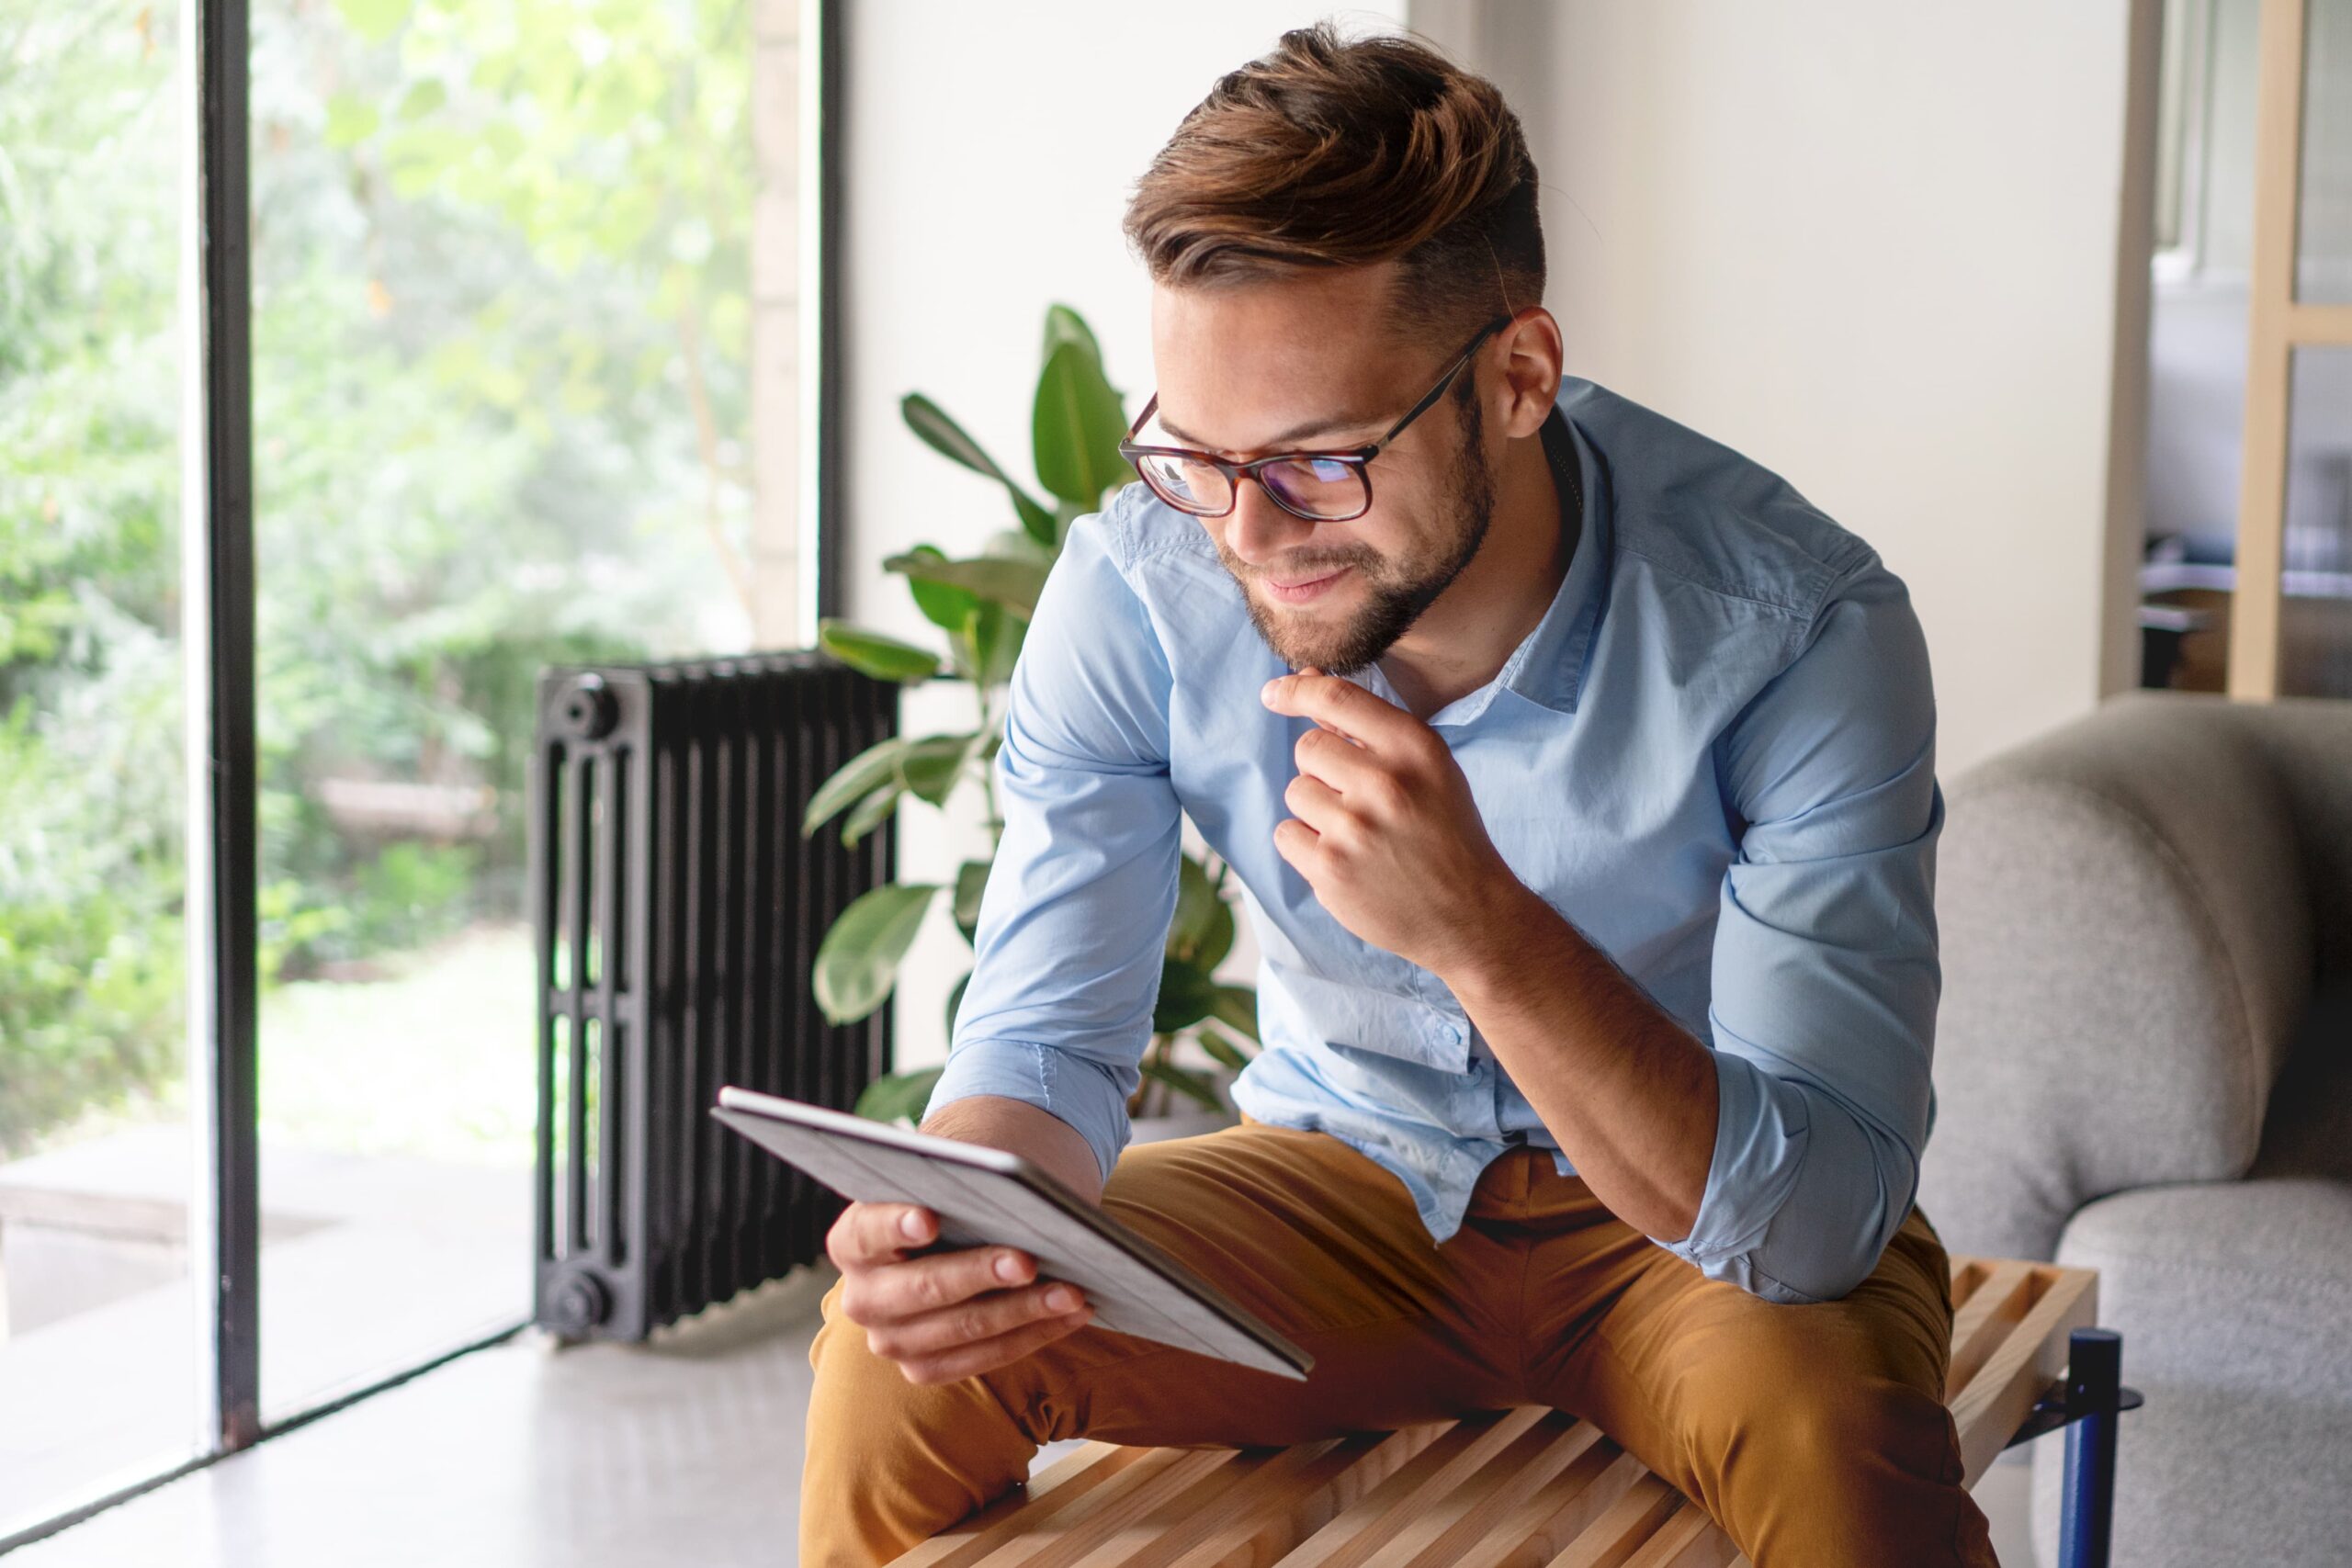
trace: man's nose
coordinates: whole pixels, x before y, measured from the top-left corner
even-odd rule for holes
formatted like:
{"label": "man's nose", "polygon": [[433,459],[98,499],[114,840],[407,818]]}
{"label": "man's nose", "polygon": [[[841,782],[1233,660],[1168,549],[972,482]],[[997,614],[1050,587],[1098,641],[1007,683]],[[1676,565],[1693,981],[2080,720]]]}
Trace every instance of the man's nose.
{"label": "man's nose", "polygon": [[1234,510],[1226,519],[1227,546],[1234,555],[1253,567],[1264,567],[1291,553],[1310,539],[1317,525],[1289,513],[1275,503],[1260,482],[1245,478],[1238,482]]}

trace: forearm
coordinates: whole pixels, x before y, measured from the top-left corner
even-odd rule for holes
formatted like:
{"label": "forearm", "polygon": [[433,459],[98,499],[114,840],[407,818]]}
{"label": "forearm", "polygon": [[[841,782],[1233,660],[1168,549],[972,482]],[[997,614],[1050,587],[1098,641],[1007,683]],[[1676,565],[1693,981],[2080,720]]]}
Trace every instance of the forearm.
{"label": "forearm", "polygon": [[1062,1119],[1035,1105],[1001,1095],[973,1094],[945,1103],[922,1123],[920,1131],[944,1137],[986,1145],[1018,1154],[1041,1167],[1091,1203],[1099,1203],[1102,1185],[1098,1160],[1086,1138]]}
{"label": "forearm", "polygon": [[1555,911],[1522,885],[1515,897],[1501,901],[1488,929],[1446,980],[1493,1052],[1594,1193],[1618,1217],[1661,1242],[1683,1240],[1696,1222],[1713,1160],[1718,1128],[1718,1079],[1710,1051],[1662,1010]]}

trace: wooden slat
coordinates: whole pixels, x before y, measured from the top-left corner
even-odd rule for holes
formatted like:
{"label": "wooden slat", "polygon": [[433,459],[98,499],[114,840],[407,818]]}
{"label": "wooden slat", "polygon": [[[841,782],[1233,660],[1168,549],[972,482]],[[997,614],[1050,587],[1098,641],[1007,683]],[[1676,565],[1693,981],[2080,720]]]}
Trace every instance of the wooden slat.
{"label": "wooden slat", "polygon": [[1096,1487],[1106,1483],[1153,1450],[1091,1442],[1032,1478],[1025,1488],[1012,1491],[949,1529],[913,1548],[893,1562],[907,1568],[975,1568],[1007,1549],[1018,1550],[1020,1541],[1050,1528],[1057,1516]]}
{"label": "wooden slat", "polygon": [[1627,1561],[1626,1568],[1726,1568],[1740,1554],[1704,1510],[1687,1503],[1660,1527],[1657,1534]]}
{"label": "wooden slat", "polygon": [[2305,0],[2262,0],[2257,34],[2254,217],[2248,278],[2248,354],[2233,581],[2230,609],[2227,686],[2233,699],[2265,701],[2278,695],[2290,355],[2288,332],[2293,299],[2301,172]]}
{"label": "wooden slat", "polygon": [[[1147,1450],[1089,1443],[1012,1495],[899,1560],[910,1568],[1748,1568],[1714,1520],[1587,1422],[1535,1405],[1383,1433],[1360,1434],[1279,1450]],[[2069,1333],[2096,1317],[2096,1274],[2046,1264],[1952,1258],[1953,1348],[1949,1393],[1969,1485],[1974,1483],[2066,1362]]]}
{"label": "wooden slat", "polygon": [[1563,1551],[1607,1512],[1647,1471],[1639,1461],[1594,1429],[1594,1439],[1578,1460],[1504,1517],[1486,1540],[1464,1551],[1455,1568],[1539,1568]]}
{"label": "wooden slat", "polygon": [[2041,1393],[2065,1371],[2072,1330],[2094,1325],[2097,1309],[2097,1275],[2091,1270],[2036,1265],[2044,1280],[2034,1302],[2011,1334],[2000,1342],[1969,1382],[1951,1401],[1962,1454],[1964,1484],[1973,1487],[2026,1419]]}
{"label": "wooden slat", "polygon": [[2014,1331],[2038,1292],[2038,1276],[2026,1262],[2000,1261],[1955,1309],[1945,1395],[1948,1404],[1984,1364],[2002,1339]]}
{"label": "wooden slat", "polygon": [[1333,1517],[1382,1483],[1442,1433],[1442,1426],[1421,1426],[1389,1434],[1347,1439],[1324,1454],[1317,1468],[1329,1471],[1329,1479],[1303,1475],[1300,1493],[1221,1517],[1218,1529],[1169,1563],[1169,1568],[1262,1568],[1280,1560],[1298,1541],[1312,1536]]}
{"label": "wooden slat", "polygon": [[1426,1509],[1442,1506],[1444,1499],[1508,1448],[1521,1435],[1550,1413],[1536,1405],[1457,1422],[1397,1473],[1318,1529],[1282,1560],[1284,1568],[1363,1568],[1391,1532],[1404,1528]]}
{"label": "wooden slat", "polygon": [[1517,1506],[1542,1490],[1603,1438],[1595,1427],[1553,1410],[1450,1495],[1418,1515],[1365,1560],[1365,1568],[1453,1568],[1464,1551],[1488,1537]]}
{"label": "wooden slat", "polygon": [[1600,1519],[1550,1562],[1548,1568],[1623,1568],[1675,1514],[1690,1505],[1679,1491],[1652,1474],[1644,1473]]}

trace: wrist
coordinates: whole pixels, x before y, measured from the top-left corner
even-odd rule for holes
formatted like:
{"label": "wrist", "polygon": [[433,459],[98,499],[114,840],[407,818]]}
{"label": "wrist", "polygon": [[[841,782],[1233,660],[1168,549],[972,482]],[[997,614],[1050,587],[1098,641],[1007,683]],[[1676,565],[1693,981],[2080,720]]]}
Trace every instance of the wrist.
{"label": "wrist", "polygon": [[1464,1005],[1471,1009],[1504,998],[1531,977],[1555,970],[1544,959],[1545,951],[1572,930],[1546,902],[1515,877],[1510,877],[1506,887],[1486,904],[1460,956],[1439,976]]}

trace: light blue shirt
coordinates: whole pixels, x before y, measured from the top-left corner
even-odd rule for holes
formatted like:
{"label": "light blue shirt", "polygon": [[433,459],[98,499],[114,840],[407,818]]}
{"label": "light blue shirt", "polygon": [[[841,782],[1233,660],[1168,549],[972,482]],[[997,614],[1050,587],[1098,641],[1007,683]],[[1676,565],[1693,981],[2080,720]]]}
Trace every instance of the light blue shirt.
{"label": "light blue shirt", "polygon": [[[1928,1075],[1939,978],[1931,885],[1944,805],[1933,768],[1934,709],[1927,649],[1905,589],[1868,546],[1750,459],[1595,383],[1568,378],[1544,435],[1555,466],[1576,463],[1585,507],[1569,567],[1548,610],[1492,680],[1429,716],[1466,776],[1490,838],[1513,872],[1711,1051],[1720,1088],[1716,1145],[1692,1232],[1657,1244],[1713,1277],[1781,1303],[1836,1299],[1867,1277],[1910,1208],[1936,1103]],[[1271,713],[1259,688],[1287,669],[1260,637],[1201,521],[1169,509],[1138,482],[1074,526],[1043,592],[1011,682],[995,771],[1004,832],[977,919],[977,961],[927,1111],[970,1094],[1001,1094],[1046,1109],[1085,1135],[1106,1176],[1125,1144],[1176,897],[1181,812],[1233,870],[1258,943],[1261,1050],[1231,1086],[1234,1102],[1261,1122],[1331,1133],[1397,1177],[1435,1242],[1456,1232],[1481,1168],[1512,1145],[1559,1146],[1438,976],[1347,931],[1272,842],[1306,719]],[[1376,663],[1357,682],[1396,702]]]}

